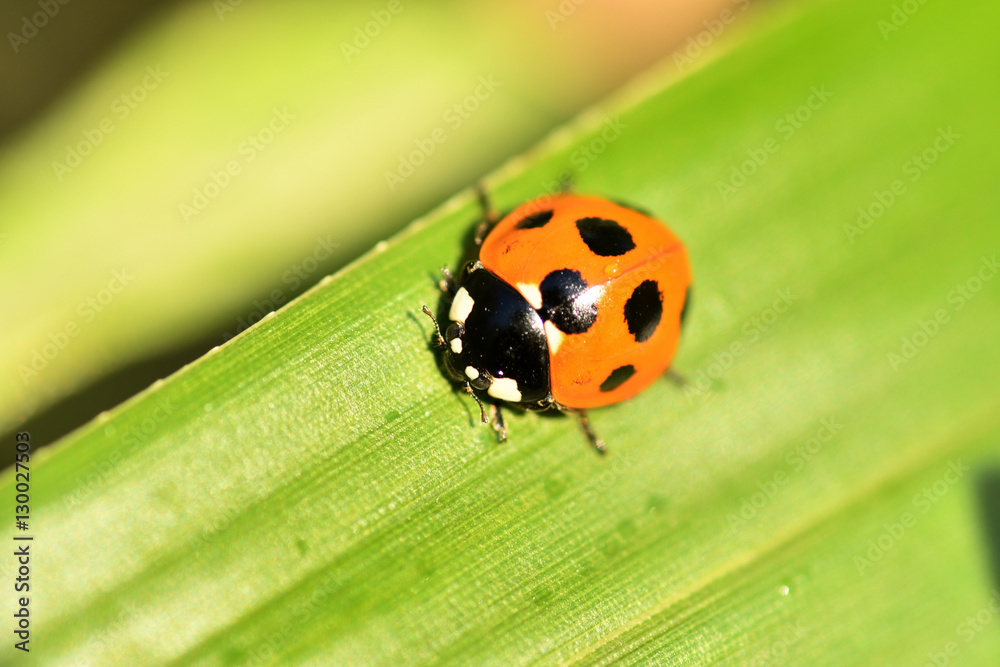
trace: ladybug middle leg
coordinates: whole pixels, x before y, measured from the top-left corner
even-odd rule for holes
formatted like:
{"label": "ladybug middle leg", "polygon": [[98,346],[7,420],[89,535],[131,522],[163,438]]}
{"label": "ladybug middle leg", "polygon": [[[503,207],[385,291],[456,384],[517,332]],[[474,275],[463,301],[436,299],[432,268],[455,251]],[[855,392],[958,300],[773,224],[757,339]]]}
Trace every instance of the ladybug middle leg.
{"label": "ladybug middle leg", "polygon": [[575,178],[573,174],[569,172],[565,172],[560,176],[559,183],[559,194],[567,194],[572,192],[574,185]]}
{"label": "ladybug middle leg", "polygon": [[679,387],[683,388],[688,386],[689,384],[686,378],[672,368],[669,368],[666,372],[666,377],[672,382]]}
{"label": "ladybug middle leg", "polygon": [[490,411],[492,418],[492,426],[497,435],[499,442],[505,442],[507,438],[507,432],[502,409],[500,405],[496,403],[490,403]]}
{"label": "ladybug middle leg", "polygon": [[596,449],[599,454],[606,454],[606,447],[604,442],[596,434],[592,427],[586,411],[581,410],[574,411],[583,430],[591,445]]}
{"label": "ladybug middle leg", "polygon": [[576,417],[589,442],[599,454],[606,454],[606,447],[604,441],[598,437],[591,424],[587,411],[582,409],[569,408],[554,402],[550,405],[554,407],[564,414],[569,413]]}

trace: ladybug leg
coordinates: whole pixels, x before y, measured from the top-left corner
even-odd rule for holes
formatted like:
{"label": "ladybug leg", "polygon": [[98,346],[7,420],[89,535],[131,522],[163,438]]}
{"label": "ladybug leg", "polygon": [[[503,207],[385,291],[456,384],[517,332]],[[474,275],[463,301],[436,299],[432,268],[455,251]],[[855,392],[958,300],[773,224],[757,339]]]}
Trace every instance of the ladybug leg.
{"label": "ladybug leg", "polygon": [[440,290],[450,297],[454,297],[457,290],[457,288],[454,277],[448,267],[442,267],[441,270],[443,277],[438,284]]}
{"label": "ladybug leg", "polygon": [[682,388],[688,386],[688,382],[685,377],[677,372],[671,368],[666,371],[666,377],[671,381],[678,386]]}
{"label": "ladybug leg", "polygon": [[477,198],[479,202],[483,216],[483,218],[477,228],[475,238],[475,243],[477,246],[481,245],[491,229],[499,220],[499,216],[497,212],[493,207],[484,185],[480,182],[475,187]]}
{"label": "ladybug leg", "polygon": [[481,414],[481,423],[485,424],[489,423],[485,408],[482,402],[473,390],[469,381],[466,381],[464,387],[464,391],[472,396],[480,408]]}
{"label": "ladybug leg", "polygon": [[505,442],[507,438],[507,432],[502,410],[500,405],[495,403],[490,403],[490,411],[493,418],[493,429],[497,434],[499,442]]}
{"label": "ladybug leg", "polygon": [[434,326],[435,331],[436,341],[439,347],[445,347],[445,342],[436,319],[430,310],[426,305],[422,305],[422,312],[430,318]]}
{"label": "ladybug leg", "polygon": [[592,427],[586,410],[573,409],[561,405],[553,401],[551,405],[564,413],[571,413],[575,415],[589,442],[599,454],[606,454],[606,447],[604,441],[598,437]]}
{"label": "ladybug leg", "polygon": [[559,194],[565,194],[571,192],[574,184],[574,178],[573,174],[569,172],[565,172],[561,177],[559,181],[560,191],[559,189]]}
{"label": "ladybug leg", "polygon": [[606,450],[605,443],[597,436],[592,427],[586,411],[578,409],[575,413],[582,428],[591,445],[601,454],[605,454]]}
{"label": "ladybug leg", "polygon": [[691,300],[692,293],[692,289],[689,284],[685,294],[685,299],[682,308],[680,316],[680,326],[683,331],[688,313]]}

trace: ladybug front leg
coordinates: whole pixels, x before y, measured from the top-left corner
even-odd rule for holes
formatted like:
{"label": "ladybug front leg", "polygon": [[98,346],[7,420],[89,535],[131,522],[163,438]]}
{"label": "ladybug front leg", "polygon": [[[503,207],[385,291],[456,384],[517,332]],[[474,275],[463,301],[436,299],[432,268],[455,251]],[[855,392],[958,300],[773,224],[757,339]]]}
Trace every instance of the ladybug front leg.
{"label": "ladybug front leg", "polygon": [[464,384],[463,390],[471,396],[472,396],[479,408],[481,413],[481,423],[485,424],[489,423],[485,407],[481,399],[476,394],[472,387],[470,382],[466,381]]}
{"label": "ladybug front leg", "polygon": [[424,305],[422,307],[422,312],[430,318],[433,324],[435,332],[435,341],[438,347],[445,347],[445,341],[438,323],[428,306]]}

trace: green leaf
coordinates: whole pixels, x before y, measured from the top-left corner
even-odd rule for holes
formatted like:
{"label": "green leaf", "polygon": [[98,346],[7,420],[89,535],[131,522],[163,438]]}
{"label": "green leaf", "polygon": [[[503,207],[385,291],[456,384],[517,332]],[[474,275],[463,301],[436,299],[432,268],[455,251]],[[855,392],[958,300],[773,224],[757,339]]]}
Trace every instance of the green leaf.
{"label": "green leaf", "polygon": [[[596,456],[571,420],[530,414],[509,417],[510,443],[497,444],[467,397],[450,389],[427,347],[430,327],[418,308],[435,300],[434,270],[456,261],[477,209],[468,193],[455,198],[260,324],[64,440],[32,468],[32,649],[43,662],[136,664],[577,662],[691,664],[922,664],[940,653],[968,664],[983,664],[1000,650],[996,626],[967,624],[984,609],[992,620],[990,557],[980,533],[990,470],[1000,464],[999,348],[995,155],[999,154],[996,6],[929,2],[883,37],[880,27],[896,11],[888,4],[841,0],[771,10],[727,53],[679,79],[674,61],[614,102],[595,110],[489,181],[500,209],[537,194],[564,169],[574,169],[578,189],[631,201],[653,210],[687,241],[695,276],[694,303],[676,366],[689,380],[685,390],[663,381],[630,401],[591,413],[611,452]],[[15,479],[7,476],[0,497],[13,498]],[[2,615],[14,613],[8,593]]]}

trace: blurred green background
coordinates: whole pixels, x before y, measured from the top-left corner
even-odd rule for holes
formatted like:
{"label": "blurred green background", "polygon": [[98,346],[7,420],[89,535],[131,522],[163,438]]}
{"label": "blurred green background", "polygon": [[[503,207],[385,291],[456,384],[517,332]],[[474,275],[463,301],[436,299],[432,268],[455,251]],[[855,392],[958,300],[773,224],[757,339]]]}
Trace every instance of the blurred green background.
{"label": "blurred green background", "polygon": [[662,2],[504,2],[242,3],[235,0],[125,3],[31,2],[16,0],[0,8],[7,44],[0,51],[0,306],[7,322],[0,332],[0,434],[29,429],[37,446],[50,442],[230,338],[453,192],[462,189],[670,51],[732,4],[726,0]]}

